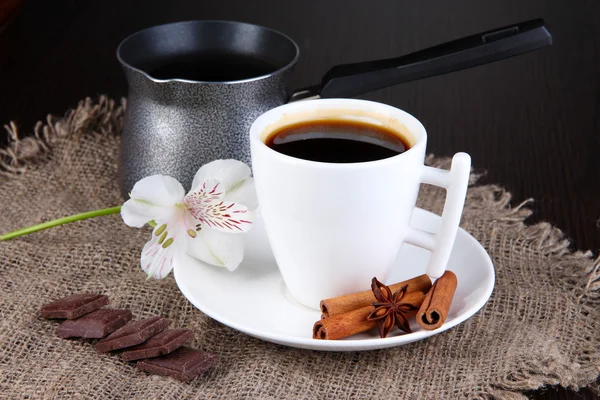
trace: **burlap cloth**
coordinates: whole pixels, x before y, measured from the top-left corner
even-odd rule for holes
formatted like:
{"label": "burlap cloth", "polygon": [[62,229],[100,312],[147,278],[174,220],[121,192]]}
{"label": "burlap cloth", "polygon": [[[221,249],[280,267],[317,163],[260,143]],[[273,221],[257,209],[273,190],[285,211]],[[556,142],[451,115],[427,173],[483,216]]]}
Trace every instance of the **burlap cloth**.
{"label": "burlap cloth", "polygon": [[[172,276],[160,281],[146,280],[139,266],[140,251],[150,232],[126,227],[117,215],[78,222],[0,243],[0,398],[97,399],[137,398],[144,399],[330,398],[335,399],[523,398],[522,391],[550,384],[576,388],[592,383],[600,372],[600,267],[590,254],[570,252],[561,232],[545,223],[529,226],[522,222],[531,212],[524,207],[510,208],[510,194],[495,185],[470,187],[462,224],[491,254],[498,276],[492,297],[479,313],[455,328],[419,342],[387,350],[349,353],[305,351],[276,345],[255,339],[218,323],[193,307],[179,292]],[[115,180],[118,142],[124,108],[103,97],[97,103],[88,99],[61,119],[51,118],[35,127],[35,137],[19,141],[14,124],[7,128],[14,142],[0,154],[3,172],[0,176],[0,232],[80,212],[121,204]],[[183,383],[167,378],[147,375],[113,354],[97,354],[89,341],[60,339],[55,336],[56,323],[39,318],[39,307],[48,301],[79,291],[107,293],[114,306],[130,308],[137,317],[163,315],[173,320],[173,326],[191,328],[195,333],[194,346],[222,355],[222,365],[190,383]],[[444,198],[440,190],[424,186],[420,206],[439,213]],[[431,159],[432,164],[447,165],[447,160]]]}

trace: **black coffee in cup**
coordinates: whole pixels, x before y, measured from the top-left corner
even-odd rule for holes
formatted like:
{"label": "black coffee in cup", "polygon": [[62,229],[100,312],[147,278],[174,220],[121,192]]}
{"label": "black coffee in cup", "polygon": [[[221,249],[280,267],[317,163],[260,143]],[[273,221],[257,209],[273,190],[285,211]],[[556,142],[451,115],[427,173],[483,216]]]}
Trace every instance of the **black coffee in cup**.
{"label": "black coffee in cup", "polygon": [[311,161],[334,163],[352,163],[374,161],[391,157],[402,153],[410,148],[409,142],[398,132],[387,127],[366,122],[333,119],[323,120],[305,121],[281,127],[270,134],[265,141],[265,145],[278,152],[293,157]]}

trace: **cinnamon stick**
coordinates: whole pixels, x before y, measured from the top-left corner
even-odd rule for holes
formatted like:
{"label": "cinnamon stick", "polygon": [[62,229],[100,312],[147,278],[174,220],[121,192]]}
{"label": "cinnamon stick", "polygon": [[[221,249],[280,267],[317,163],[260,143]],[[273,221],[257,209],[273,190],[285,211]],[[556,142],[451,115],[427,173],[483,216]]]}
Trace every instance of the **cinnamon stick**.
{"label": "cinnamon stick", "polygon": [[[366,291],[348,294],[320,301],[320,306],[323,319],[355,310],[371,305],[376,300],[371,289]],[[394,284],[389,286],[393,293],[398,290],[404,285],[408,285],[406,294],[419,291],[426,293],[431,289],[431,279],[426,275],[420,275],[412,279]]]}
{"label": "cinnamon stick", "polygon": [[452,271],[446,271],[441,277],[436,280],[426,297],[417,313],[417,322],[424,330],[433,330],[442,326],[447,317],[457,285],[457,277]]}
{"label": "cinnamon stick", "polygon": [[[316,322],[313,327],[313,339],[328,340],[333,340],[342,339],[377,327],[377,321],[371,321],[367,320],[367,316],[375,310],[371,304],[348,312],[327,317]],[[425,298],[425,292],[418,291],[405,295],[403,301],[412,304],[416,307],[419,307]],[[406,315],[409,317],[416,315],[416,311]]]}
{"label": "cinnamon stick", "polygon": [[377,326],[377,321],[371,321],[367,320],[367,316],[374,310],[373,306],[367,306],[345,313],[336,315],[316,322],[313,327],[313,339],[332,340],[340,339],[369,330]]}

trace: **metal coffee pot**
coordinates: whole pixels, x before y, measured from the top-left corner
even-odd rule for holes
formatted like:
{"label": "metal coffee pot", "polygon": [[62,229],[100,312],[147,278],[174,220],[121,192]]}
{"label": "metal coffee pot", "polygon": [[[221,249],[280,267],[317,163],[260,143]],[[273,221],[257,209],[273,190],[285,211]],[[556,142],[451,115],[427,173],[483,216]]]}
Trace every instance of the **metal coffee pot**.
{"label": "metal coffee pot", "polygon": [[249,127],[258,116],[273,108],[291,101],[314,98],[352,97],[389,86],[484,64],[531,51],[551,44],[552,39],[542,20],[538,19],[470,36],[397,58],[336,66],[327,72],[320,85],[296,91],[288,86],[290,74],[299,57],[299,47],[288,36],[268,28],[245,23],[224,21],[187,21],[152,27],[135,33],[124,40],[117,49],[117,56],[125,72],[130,87],[122,137],[119,164],[119,185],[124,198],[138,180],[149,175],[160,174],[174,176],[188,189],[199,166],[216,159],[236,159],[250,164]]}

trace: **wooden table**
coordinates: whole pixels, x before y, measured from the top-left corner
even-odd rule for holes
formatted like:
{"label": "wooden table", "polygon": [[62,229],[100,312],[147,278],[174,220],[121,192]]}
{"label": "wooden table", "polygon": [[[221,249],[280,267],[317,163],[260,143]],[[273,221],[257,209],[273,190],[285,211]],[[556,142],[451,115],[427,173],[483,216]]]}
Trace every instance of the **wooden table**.
{"label": "wooden table", "polygon": [[[27,132],[48,113],[60,114],[86,96],[105,94],[115,98],[126,95],[127,86],[115,56],[116,45],[127,35],[149,26],[187,19],[227,19],[261,24],[283,31],[298,42],[302,54],[293,78],[294,88],[316,84],[330,67],[337,64],[393,57],[453,39],[535,17],[544,17],[554,36],[555,46],[497,63],[382,90],[363,97],[397,106],[413,114],[423,122],[429,132],[429,151],[439,155],[450,155],[458,151],[471,153],[474,166],[486,170],[485,182],[502,185],[512,192],[514,205],[530,197],[536,200],[530,206],[536,212],[527,222],[548,221],[557,226],[573,239],[573,248],[597,251],[600,245],[600,3],[596,0],[465,1],[451,2],[440,0],[406,1],[391,0],[267,1],[230,0],[218,1],[153,0],[103,1],[60,0],[26,0],[0,32],[0,122],[16,121],[22,132]],[[536,399],[595,398],[589,390],[577,394],[560,389],[547,388],[527,394]],[[6,135],[0,134],[0,144],[6,143]]]}

